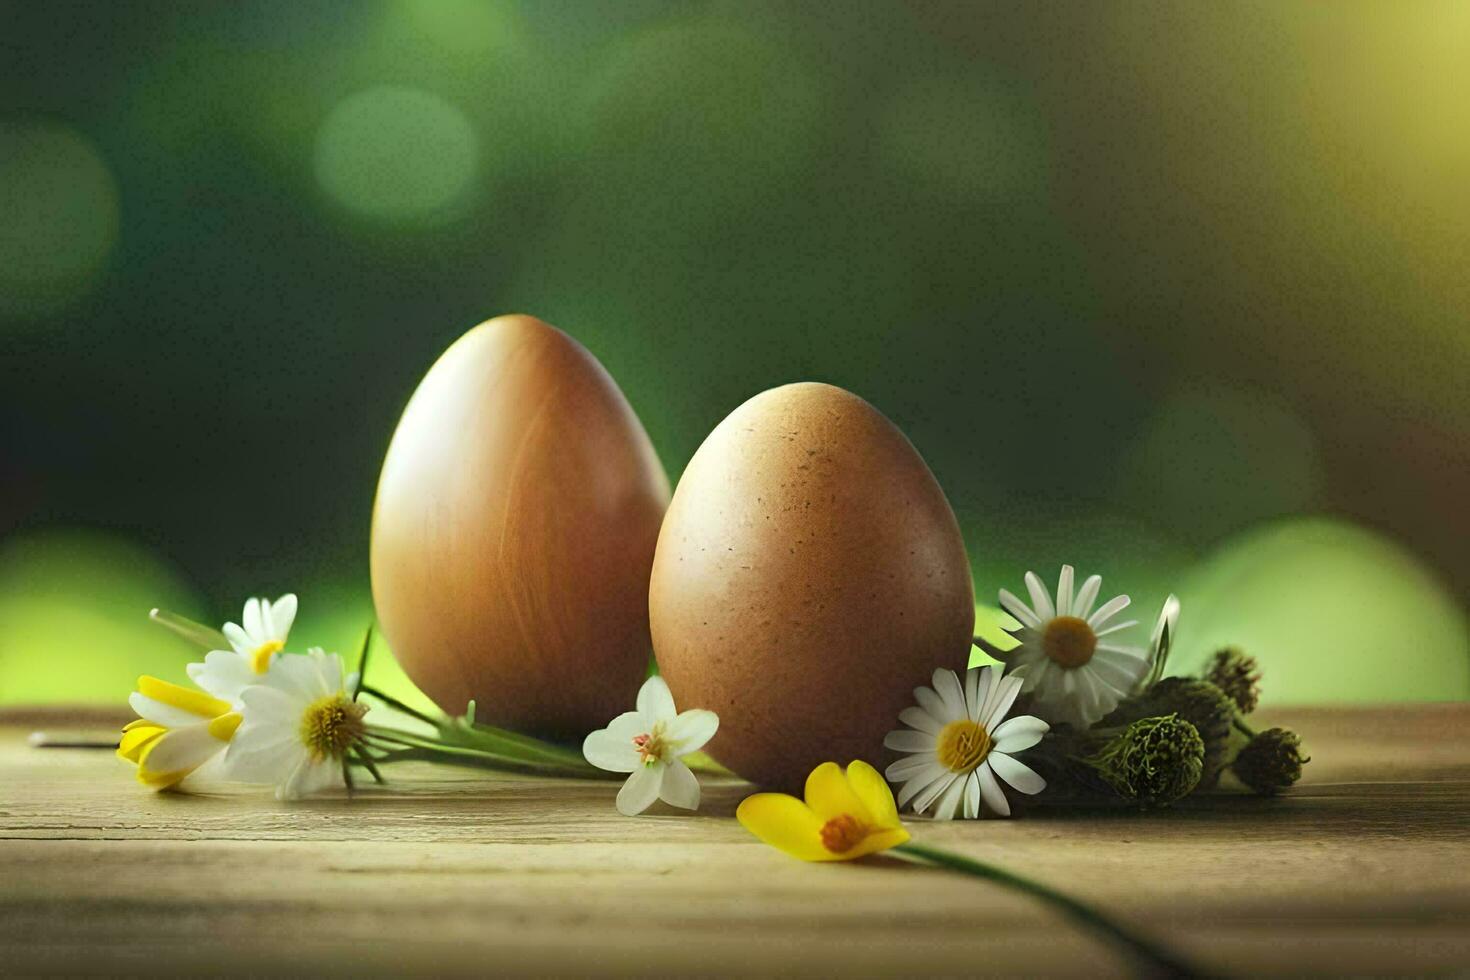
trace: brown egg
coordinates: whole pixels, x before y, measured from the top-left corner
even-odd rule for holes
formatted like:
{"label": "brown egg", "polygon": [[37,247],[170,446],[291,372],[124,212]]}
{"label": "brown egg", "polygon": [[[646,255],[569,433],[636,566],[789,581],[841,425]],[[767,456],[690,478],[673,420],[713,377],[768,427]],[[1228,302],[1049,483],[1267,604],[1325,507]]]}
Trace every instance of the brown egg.
{"label": "brown egg", "polygon": [[462,336],[435,362],[409,402],[386,454],[374,507],[371,548],[372,589],[383,632],[409,677],[446,712],[461,713],[473,698],[480,721],[559,739],[579,737],[633,707],[649,658],[648,581],[658,530],[669,499],[669,484],[645,430],[613,379],[590,353],[566,334],[532,317],[515,315],[488,320]]}
{"label": "brown egg", "polygon": [[963,670],[968,660],[974,618],[973,589],[963,541],[948,502],[923,460],[899,430],[867,402],[843,389],[804,382],[766,391],[738,407],[710,434],[684,471],[660,533],[650,589],[651,626],[657,660],[680,708],[708,708],[720,714],[719,732],[707,750],[719,761],[753,782],[796,789],[821,761],[882,763],[884,734],[899,727],[898,715],[937,666]]}

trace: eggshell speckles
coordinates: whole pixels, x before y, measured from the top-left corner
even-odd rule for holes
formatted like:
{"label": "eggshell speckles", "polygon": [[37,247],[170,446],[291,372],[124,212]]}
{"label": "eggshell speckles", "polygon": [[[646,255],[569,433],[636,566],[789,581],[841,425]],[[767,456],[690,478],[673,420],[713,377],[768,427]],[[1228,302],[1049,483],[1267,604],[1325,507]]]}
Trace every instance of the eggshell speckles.
{"label": "eggshell speckles", "polygon": [[806,382],[765,391],[736,409],[706,439],[682,476],[659,536],[650,589],[651,628],[657,659],[679,705],[718,711],[721,729],[707,751],[748,780],[795,789],[819,762],[883,761],[882,738],[936,667],[965,668],[973,629],[973,590],[964,545],[953,513],[928,467],[900,431],[871,405],[846,390]]}
{"label": "eggshell speckles", "polygon": [[612,379],[588,351],[557,329],[529,316],[503,316],[475,327],[450,347],[427,373],[406,409],[385,458],[374,509],[371,555],[374,600],[384,633],[406,672],[445,712],[460,713],[473,698],[481,721],[560,739],[579,737],[632,707],[649,658],[648,580],[657,534],[670,495],[667,479],[639,420]]}

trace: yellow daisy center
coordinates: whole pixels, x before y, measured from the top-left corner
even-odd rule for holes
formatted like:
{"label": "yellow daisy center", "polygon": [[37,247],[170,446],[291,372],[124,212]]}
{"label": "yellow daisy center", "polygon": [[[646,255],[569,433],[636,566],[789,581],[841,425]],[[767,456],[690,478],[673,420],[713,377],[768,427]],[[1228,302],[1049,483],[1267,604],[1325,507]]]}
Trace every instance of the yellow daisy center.
{"label": "yellow daisy center", "polygon": [[667,748],[664,736],[664,723],[658,722],[651,732],[635,736],[632,740],[640,755],[640,762],[646,766],[661,760]]}
{"label": "yellow daisy center", "polygon": [[299,733],[302,744],[308,748],[316,761],[341,758],[349,747],[362,738],[366,729],[362,720],[367,707],[352,701],[340,693],[320,698],[309,705],[302,716]]}
{"label": "yellow daisy center", "polygon": [[1052,619],[1045,628],[1042,639],[1043,650],[1050,659],[1064,669],[1080,668],[1091,660],[1095,652],[1098,638],[1086,620],[1073,616],[1060,616]]}
{"label": "yellow daisy center", "polygon": [[825,849],[835,854],[841,854],[851,850],[861,843],[868,836],[869,828],[861,821],[849,814],[842,814],[826,821],[820,831],[821,841]]}
{"label": "yellow daisy center", "polygon": [[250,657],[250,665],[253,672],[257,674],[263,674],[267,671],[272,655],[284,648],[284,643],[279,640],[271,640],[261,645],[253,651]]}
{"label": "yellow daisy center", "polygon": [[969,773],[978,767],[992,749],[992,739],[984,726],[968,720],[960,720],[948,723],[941,731],[937,740],[937,758],[942,765],[956,773]]}

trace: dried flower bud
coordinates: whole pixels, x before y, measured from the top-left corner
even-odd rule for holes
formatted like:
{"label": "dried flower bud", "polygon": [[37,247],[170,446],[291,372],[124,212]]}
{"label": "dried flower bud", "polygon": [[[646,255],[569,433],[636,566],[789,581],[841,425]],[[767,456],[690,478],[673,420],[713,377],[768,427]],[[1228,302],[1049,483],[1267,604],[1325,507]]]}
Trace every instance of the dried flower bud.
{"label": "dried flower bud", "polygon": [[1143,718],[1174,714],[1193,725],[1204,744],[1203,772],[1199,784],[1201,788],[1212,788],[1226,764],[1231,733],[1236,716],[1235,704],[1224,692],[1208,681],[1182,677],[1168,677],[1159,681],[1142,694],[1125,699],[1095,727],[1118,727]]}
{"label": "dried flower bud", "polygon": [[1273,795],[1291,786],[1300,778],[1303,765],[1310,760],[1302,755],[1300,738],[1293,732],[1279,727],[1260,732],[1240,750],[1231,766],[1235,775],[1256,793],[1264,795]]}
{"label": "dried flower bud", "polygon": [[1205,745],[1194,726],[1175,714],[1136,720],[1094,755],[1083,761],[1097,772],[1119,796],[1145,807],[1167,805],[1187,795],[1198,783],[1202,773]]}
{"label": "dried flower bud", "polygon": [[1236,647],[1227,647],[1216,652],[1212,658],[1203,678],[1214,684],[1233,700],[1243,714],[1248,714],[1256,708],[1259,698],[1259,682],[1261,677],[1256,660]]}

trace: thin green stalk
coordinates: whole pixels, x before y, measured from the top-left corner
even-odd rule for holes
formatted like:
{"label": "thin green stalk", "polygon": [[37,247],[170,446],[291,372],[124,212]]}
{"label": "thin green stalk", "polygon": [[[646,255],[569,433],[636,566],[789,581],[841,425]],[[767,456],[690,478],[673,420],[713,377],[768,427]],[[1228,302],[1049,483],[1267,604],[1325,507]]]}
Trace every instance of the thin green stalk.
{"label": "thin green stalk", "polygon": [[429,761],[457,762],[466,759],[474,760],[466,764],[487,768],[496,768],[547,775],[583,778],[618,778],[618,774],[607,773],[579,760],[577,764],[544,761],[511,754],[497,753],[474,747],[441,742],[405,732],[374,727],[367,730],[366,737],[378,743],[430,754]]}
{"label": "thin green stalk", "polygon": [[530,775],[576,778],[620,778],[621,774],[603,772],[589,767],[589,771],[562,771],[541,763],[501,758],[479,752],[448,746],[405,746],[378,758],[377,762],[381,765],[404,761],[419,761],[504,772],[515,772]]}
{"label": "thin green stalk", "polygon": [[1239,715],[1233,716],[1233,726],[1236,730],[1250,738],[1254,738],[1256,733]]}
{"label": "thin green stalk", "polygon": [[171,631],[205,650],[230,650],[231,646],[226,637],[219,631],[166,610],[155,608],[150,611],[149,616],[151,621]]}
{"label": "thin green stalk", "polygon": [[892,849],[922,862],[997,883],[1040,899],[1082,926],[1127,950],[1153,975],[1177,977],[1196,977],[1202,975],[1187,962],[1163,947],[1137,935],[1093,907],[1036,881],[961,855],[909,841]]}
{"label": "thin green stalk", "polygon": [[415,709],[401,701],[375,688],[363,685],[358,690],[380,701],[394,709],[437,728],[441,728],[442,722],[431,717]]}
{"label": "thin green stalk", "polygon": [[374,759],[365,749],[357,748],[352,752],[357,764],[367,769],[372,776],[375,782],[381,785],[386,783]]}
{"label": "thin green stalk", "polygon": [[374,626],[371,622],[365,632],[358,660],[356,684],[352,696],[353,701],[358,700],[364,689],[367,665]]}

